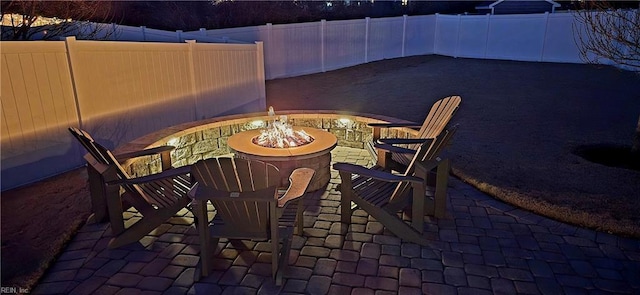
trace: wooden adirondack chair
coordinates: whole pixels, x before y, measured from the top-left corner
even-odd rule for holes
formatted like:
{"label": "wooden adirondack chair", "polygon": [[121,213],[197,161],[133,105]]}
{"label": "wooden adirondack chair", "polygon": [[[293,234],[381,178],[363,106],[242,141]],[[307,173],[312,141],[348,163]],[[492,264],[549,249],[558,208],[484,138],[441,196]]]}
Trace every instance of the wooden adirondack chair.
{"label": "wooden adirondack chair", "polygon": [[[412,159],[418,147],[426,140],[432,140],[443,131],[459,107],[461,100],[461,96],[449,96],[435,102],[432,106],[422,125],[415,123],[372,123],[367,125],[374,128],[373,133],[373,145],[377,155],[377,164],[387,170],[405,171]],[[393,127],[420,127],[417,136],[411,139],[403,138],[380,138],[382,128],[391,128]],[[405,149],[394,150],[387,145],[398,145]]]}
{"label": "wooden adirondack chair", "polygon": [[[436,160],[438,154],[447,143],[455,132],[457,127],[450,131],[446,130],[433,140],[421,143],[404,174],[394,174],[383,170],[378,166],[368,168],[348,163],[337,163],[333,165],[334,169],[339,171],[341,182],[339,186],[341,193],[341,222],[349,225],[353,209],[351,202],[367,212],[401,239],[423,245],[428,241],[422,236],[425,212],[438,218],[444,216],[446,209],[446,193],[449,170],[449,159]],[[429,173],[436,169],[435,192],[432,197],[426,197],[427,178]],[[407,224],[399,215],[399,211],[406,207],[411,200],[411,225]]]}
{"label": "wooden adirondack chair", "polygon": [[[116,157],[107,149],[93,140],[88,133],[72,126],[69,130],[89,152],[85,157],[88,164],[90,187],[95,221],[101,221],[103,213],[106,209],[113,236],[109,243],[110,249],[136,242],[189,204],[190,200],[187,195],[188,191],[191,187],[190,166],[168,169],[160,173],[136,178],[131,178],[118,161],[131,158],[161,153],[167,154],[174,147],[163,147],[124,154]],[[134,207],[144,217],[125,229],[123,214],[126,209],[124,204]],[[164,158],[163,163],[163,169],[167,166],[166,162],[171,163]]]}
{"label": "wooden adirondack chair", "polygon": [[[297,221],[297,234],[302,234],[302,219],[303,207],[300,202],[315,172],[309,168],[298,168],[291,173],[289,189],[285,190],[279,189],[280,175],[278,168],[267,163],[236,158],[221,157],[197,161],[192,167],[192,174],[197,183],[189,194],[194,199],[193,206],[198,222],[198,229],[200,237],[201,275],[207,276],[212,265],[211,259],[219,238],[238,239],[267,239],[271,241],[272,274],[277,285],[281,285],[283,269],[287,264],[293,228]],[[207,212],[207,201],[211,202],[216,210],[214,220],[209,220]]]}

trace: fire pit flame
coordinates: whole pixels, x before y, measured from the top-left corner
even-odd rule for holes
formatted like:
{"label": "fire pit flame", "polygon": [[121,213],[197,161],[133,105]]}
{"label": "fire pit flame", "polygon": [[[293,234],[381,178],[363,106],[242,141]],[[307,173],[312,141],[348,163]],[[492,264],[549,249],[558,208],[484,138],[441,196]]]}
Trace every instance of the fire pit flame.
{"label": "fire pit flame", "polygon": [[283,115],[276,119],[273,107],[269,107],[269,115],[271,119],[271,122],[269,126],[263,130],[261,130],[261,134],[252,140],[254,144],[265,147],[274,148],[287,148],[301,146],[313,142],[314,138],[312,137],[303,130],[294,130],[291,125],[287,123],[287,116]]}

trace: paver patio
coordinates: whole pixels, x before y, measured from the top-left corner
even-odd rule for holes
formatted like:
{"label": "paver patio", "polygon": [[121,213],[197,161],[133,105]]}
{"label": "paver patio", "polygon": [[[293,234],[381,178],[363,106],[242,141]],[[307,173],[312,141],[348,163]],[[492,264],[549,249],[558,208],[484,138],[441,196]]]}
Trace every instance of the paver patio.
{"label": "paver patio", "polygon": [[[450,182],[447,218],[427,220],[425,232],[432,242],[425,247],[403,242],[391,234],[362,210],[358,210],[347,235],[340,235],[339,210],[340,193],[333,190],[339,182],[338,174],[332,170],[332,180],[325,192],[315,193],[305,199],[304,235],[294,237],[288,270],[282,287],[276,287],[270,277],[269,248],[264,242],[222,240],[216,254],[216,269],[212,275],[194,283],[194,275],[199,258],[198,238],[191,213],[185,209],[137,243],[114,250],[106,248],[111,234],[108,224],[84,225],[35,288],[32,294],[328,294],[573,294],[640,293],[640,241],[575,227],[527,212],[496,200],[454,178]],[[365,165],[371,165],[369,154],[363,150],[339,147],[332,152],[334,161],[344,161]],[[126,217],[132,221],[136,219],[136,212],[128,212]]]}

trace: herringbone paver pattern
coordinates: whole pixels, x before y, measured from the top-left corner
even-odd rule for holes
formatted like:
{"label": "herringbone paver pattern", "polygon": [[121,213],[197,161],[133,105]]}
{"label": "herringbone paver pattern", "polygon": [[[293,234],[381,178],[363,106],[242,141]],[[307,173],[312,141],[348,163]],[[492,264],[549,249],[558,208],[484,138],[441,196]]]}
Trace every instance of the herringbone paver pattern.
{"label": "herringbone paver pattern", "polygon": [[[192,214],[186,209],[137,243],[115,250],[106,249],[111,233],[107,224],[85,224],[35,289],[34,294],[312,294],[573,294],[640,293],[640,242],[571,226],[515,208],[494,199],[453,178],[449,193],[448,217],[441,219],[429,218],[424,232],[432,242],[425,247],[403,242],[389,233],[362,210],[357,210],[353,223],[346,235],[341,235],[339,219],[339,193],[333,190],[339,180],[335,171],[328,189],[305,198],[304,236],[294,236],[288,271],[283,286],[276,287],[270,277],[269,251],[266,243],[250,241],[221,241],[216,252],[216,270],[209,276],[194,282],[195,268],[199,260],[199,247]],[[362,150],[338,147],[333,153],[333,160],[371,165],[368,154]],[[130,212],[129,218],[135,221],[137,212]]]}

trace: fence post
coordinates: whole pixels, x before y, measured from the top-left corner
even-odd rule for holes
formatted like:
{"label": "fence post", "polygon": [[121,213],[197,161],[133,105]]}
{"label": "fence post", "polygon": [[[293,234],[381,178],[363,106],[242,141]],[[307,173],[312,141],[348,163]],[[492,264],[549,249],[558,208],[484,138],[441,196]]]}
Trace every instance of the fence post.
{"label": "fence post", "polygon": [[544,23],[545,21],[544,28],[544,33],[542,37],[542,43],[540,56],[539,61],[543,61],[544,59],[544,54],[546,43],[547,34],[549,17],[549,13],[548,11],[544,13]]}
{"label": "fence post", "polygon": [[487,57],[488,48],[490,37],[489,39],[491,26],[490,27],[491,21],[491,15],[492,14],[488,13],[486,15],[486,20],[487,24],[485,41],[484,56],[485,60]]}
{"label": "fence post", "polygon": [[369,38],[369,33],[370,21],[370,17],[366,17],[365,20],[365,35],[364,58],[364,62],[367,63],[368,61],[368,56]]}
{"label": "fence post", "polygon": [[459,55],[459,49],[461,26],[462,15],[460,14],[458,14],[457,32],[455,48],[454,49],[454,58],[457,58]]}
{"label": "fence post", "polygon": [[65,38],[65,42],[67,59],[71,80],[72,88],[72,94],[74,99],[76,112],[78,120],[78,126],[80,129],[84,129],[83,123],[83,119],[81,111],[80,104],[77,91],[76,80],[74,74],[73,66],[75,57],[77,54],[75,46],[76,39],[75,36],[70,36]]}
{"label": "fence post", "polygon": [[142,41],[146,41],[146,26],[140,26],[142,37]]}
{"label": "fence post", "polygon": [[176,30],[177,42],[178,43],[182,42],[182,36],[183,30]]}
{"label": "fence post", "polygon": [[260,106],[264,111],[266,108],[266,95],[265,78],[264,55],[264,46],[262,41],[256,41],[255,44],[256,44],[257,74],[257,79],[256,83],[258,83],[258,90],[260,97],[259,96],[260,102]]}
{"label": "fence post", "polygon": [[[112,27],[112,33],[110,37],[109,34],[110,36],[109,32],[105,32],[105,37],[108,36],[109,36],[109,39],[113,40],[117,40],[116,38],[116,34],[118,26],[117,24],[113,23],[111,23]],[[97,23],[92,23],[96,25],[96,29],[98,25]]]}
{"label": "fence post", "polygon": [[[273,69],[274,65],[272,64],[273,58],[272,49],[273,47],[272,42],[273,38],[272,33],[272,23],[267,23],[266,26],[267,29],[266,48],[265,48],[263,43],[263,50],[266,50],[265,59],[265,64],[268,65],[269,73],[264,72],[267,78],[271,78],[272,76]],[[265,68],[266,72],[267,68]]]}
{"label": "fence post", "polygon": [[406,35],[407,17],[406,13],[404,16],[403,14],[403,25],[402,38],[402,42],[401,57],[405,57],[405,51]]}
{"label": "fence post", "polygon": [[439,13],[436,13],[435,16],[435,26],[434,39],[433,50],[434,54],[438,54],[437,50],[438,36],[439,23],[438,19],[439,17]]}
{"label": "fence post", "polygon": [[322,72],[325,72],[325,32],[326,20],[322,19],[320,22],[320,27],[321,49],[320,53],[321,61],[321,68]]}
{"label": "fence post", "polygon": [[196,40],[184,40],[188,45],[189,50],[188,51],[189,71],[189,75],[190,75],[189,79],[191,83],[191,87],[193,99],[193,115],[194,121],[198,119],[198,109],[199,93],[197,87],[195,71],[195,60],[194,55],[196,43]]}

